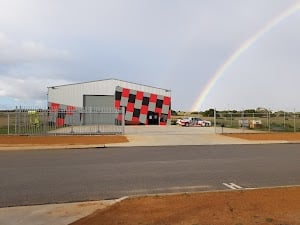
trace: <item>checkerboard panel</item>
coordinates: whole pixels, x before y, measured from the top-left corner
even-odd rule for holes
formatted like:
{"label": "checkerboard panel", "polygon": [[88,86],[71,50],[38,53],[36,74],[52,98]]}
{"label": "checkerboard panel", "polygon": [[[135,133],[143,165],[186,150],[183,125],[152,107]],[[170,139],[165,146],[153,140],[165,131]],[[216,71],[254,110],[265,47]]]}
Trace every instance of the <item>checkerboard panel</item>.
{"label": "checkerboard panel", "polygon": [[167,96],[164,96],[151,93],[145,92],[124,88],[117,86],[115,92],[115,107],[117,108],[121,107],[125,107],[125,119],[129,121],[137,122],[145,124],[148,124],[147,116],[149,112],[157,113],[160,119],[159,124],[164,125],[170,120],[171,116],[170,109],[171,111],[171,98]]}

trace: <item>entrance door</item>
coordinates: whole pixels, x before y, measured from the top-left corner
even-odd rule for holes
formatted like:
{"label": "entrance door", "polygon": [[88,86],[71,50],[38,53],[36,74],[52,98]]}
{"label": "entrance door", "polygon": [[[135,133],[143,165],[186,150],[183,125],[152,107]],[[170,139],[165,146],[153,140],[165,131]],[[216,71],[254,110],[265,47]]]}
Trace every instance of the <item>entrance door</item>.
{"label": "entrance door", "polygon": [[148,112],[147,117],[148,121],[148,125],[159,125],[159,114],[154,112]]}

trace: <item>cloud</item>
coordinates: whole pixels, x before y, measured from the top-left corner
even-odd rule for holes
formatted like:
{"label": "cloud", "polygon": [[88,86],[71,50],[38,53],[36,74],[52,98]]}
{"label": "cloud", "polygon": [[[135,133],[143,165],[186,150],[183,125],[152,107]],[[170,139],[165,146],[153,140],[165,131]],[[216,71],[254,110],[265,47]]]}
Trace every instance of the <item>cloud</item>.
{"label": "cloud", "polygon": [[28,58],[32,61],[37,61],[41,60],[42,61],[47,60],[45,61],[51,60],[49,61],[55,60],[53,61],[60,60],[67,60],[71,57],[69,53],[65,50],[51,49],[40,43],[38,43],[31,41],[26,41],[21,44],[21,52],[23,52],[24,56],[24,58]]}
{"label": "cloud", "polygon": [[0,97],[5,97],[10,96],[8,97],[12,98],[17,101],[28,100],[32,100],[37,101],[42,100],[46,100],[47,98],[46,93],[47,95],[47,87],[69,83],[70,82],[64,79],[58,79],[40,78],[34,77],[16,78],[8,76],[3,76],[3,74],[1,78],[0,89]]}
{"label": "cloud", "polygon": [[3,49],[8,47],[12,45],[12,41],[3,33],[0,32],[0,49]]}
{"label": "cloud", "polygon": [[41,43],[33,41],[17,41],[10,38],[4,33],[0,33],[0,64],[13,64],[32,63],[49,62],[65,60],[64,61],[72,59],[69,52],[65,50],[61,50],[48,47]]}

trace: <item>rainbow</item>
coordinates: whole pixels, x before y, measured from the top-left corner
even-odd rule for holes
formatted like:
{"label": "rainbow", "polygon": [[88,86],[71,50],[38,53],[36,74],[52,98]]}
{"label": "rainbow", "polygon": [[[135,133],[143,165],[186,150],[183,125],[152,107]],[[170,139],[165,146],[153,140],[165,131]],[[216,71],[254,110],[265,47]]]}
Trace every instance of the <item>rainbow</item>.
{"label": "rainbow", "polygon": [[282,21],[288,17],[292,15],[300,9],[300,2],[299,2],[295,4],[294,4],[289,7],[284,11],[272,19],[262,28],[242,44],[240,46],[225,62],[216,72],[212,77],[206,84],[204,88],[201,92],[199,96],[193,105],[191,110],[194,111],[198,111],[203,103],[208,94],[218,80],[229,66],[245,51],[254,43],[261,37]]}

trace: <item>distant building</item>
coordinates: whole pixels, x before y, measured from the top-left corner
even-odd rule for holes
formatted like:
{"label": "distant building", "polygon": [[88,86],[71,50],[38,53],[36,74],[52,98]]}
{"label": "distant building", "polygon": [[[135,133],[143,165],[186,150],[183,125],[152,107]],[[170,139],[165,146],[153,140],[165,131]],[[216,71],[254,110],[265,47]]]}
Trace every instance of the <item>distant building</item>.
{"label": "distant building", "polygon": [[170,124],[171,110],[171,91],[164,89],[128,82],[116,79],[107,79],[95,81],[87,82],[56,86],[48,87],[48,106],[51,112],[56,112],[54,120],[62,125],[65,124],[68,119],[68,113],[79,109],[114,108],[118,109],[124,106],[125,110],[125,120],[127,124],[163,125]]}

